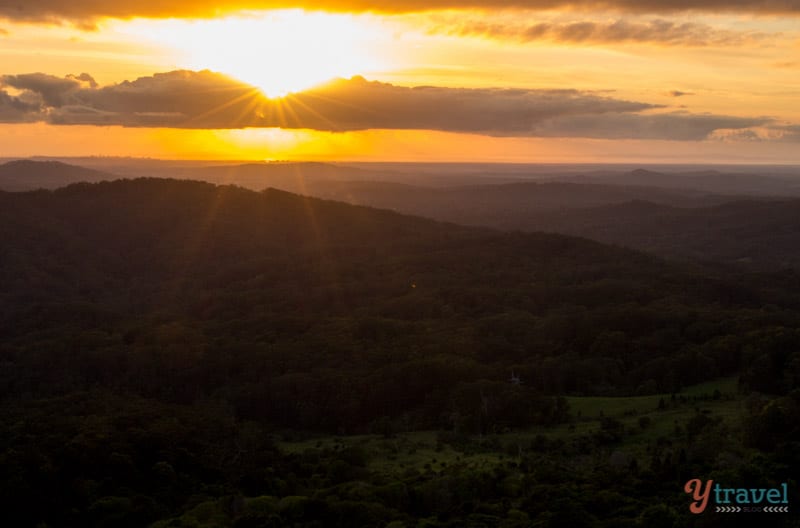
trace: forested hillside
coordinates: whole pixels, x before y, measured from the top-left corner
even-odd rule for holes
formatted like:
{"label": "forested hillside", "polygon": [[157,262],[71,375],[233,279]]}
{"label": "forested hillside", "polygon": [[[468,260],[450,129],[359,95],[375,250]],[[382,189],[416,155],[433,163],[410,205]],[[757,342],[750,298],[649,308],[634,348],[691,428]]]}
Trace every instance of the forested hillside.
{"label": "forested hillside", "polygon": [[642,201],[562,212],[519,217],[502,222],[507,227],[550,231],[587,237],[607,243],[618,244],[663,256],[679,259],[722,263],[748,269],[797,269],[800,264],[800,200],[738,200],[710,207],[698,208],[671,207]]}
{"label": "forested hillside", "polygon": [[[725,376],[740,378],[741,390],[788,396],[800,379],[800,279],[796,274],[738,275],[667,263],[645,254],[561,235],[510,233],[468,228],[271,190],[260,192],[188,181],[145,179],[74,185],[55,191],[0,193],[0,392],[4,435],[0,465],[8,477],[0,494],[11,525],[137,526],[179,515],[205,500],[233,497],[220,511],[236,526],[348,526],[336,508],[362,509],[320,492],[337,484],[370,479],[358,452],[318,454],[325,459],[344,461],[339,475],[315,478],[306,461],[285,457],[267,438],[266,431],[301,431],[331,434],[433,430],[480,436],[535,426],[549,427],[575,419],[564,396],[612,396],[670,394],[696,383]],[[464,504],[442,512],[422,490],[418,504],[392,498],[388,488],[369,513],[385,523],[433,516],[463,518]],[[235,496],[317,497],[291,506],[266,505],[274,520],[245,524]],[[790,440],[767,423],[752,442],[768,442],[769,450]],[[486,490],[499,502],[508,490]],[[421,487],[431,479],[414,477]]]}

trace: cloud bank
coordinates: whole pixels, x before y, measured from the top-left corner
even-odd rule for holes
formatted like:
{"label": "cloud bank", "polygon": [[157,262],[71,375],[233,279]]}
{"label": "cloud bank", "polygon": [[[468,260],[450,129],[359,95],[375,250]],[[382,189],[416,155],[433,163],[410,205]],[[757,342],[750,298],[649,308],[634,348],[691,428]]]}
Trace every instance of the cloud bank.
{"label": "cloud bank", "polygon": [[238,128],[246,126],[258,126],[252,111],[266,100],[256,88],[216,73],[209,72],[173,71],[99,88],[91,75],[85,74],[61,78],[41,73],[0,76],[0,85],[22,91],[22,95],[15,99],[39,100],[38,119],[55,124],[77,124],[167,127],[186,128]]}
{"label": "cloud bank", "polygon": [[769,119],[667,111],[659,105],[615,98],[577,90],[479,89],[436,87],[406,87],[368,81],[361,77],[338,79],[324,85],[280,98],[269,99],[254,87],[214,72],[172,71],[100,88],[88,73],[62,78],[41,73],[0,76],[0,122],[43,121],[58,125],[118,125],[128,127],[155,127],[217,129],[256,127],[275,127],[339,132],[373,129],[421,129],[511,137],[572,137],[616,139],[704,140],[718,130],[741,130],[769,124]]}
{"label": "cloud bank", "polygon": [[403,13],[447,9],[475,8],[482,9],[514,8],[523,9],[560,9],[609,10],[634,13],[668,13],[692,11],[795,15],[800,14],[800,0],[393,0],[382,2],[371,0],[231,0],[224,2],[212,0],[4,0],[0,4],[0,17],[17,20],[36,21],[70,20],[79,22],[104,17],[126,18],[139,17],[162,18],[206,18],[243,11],[282,8],[300,8],[341,12]]}
{"label": "cloud bank", "polygon": [[431,33],[465,36],[476,36],[486,38],[521,42],[542,41],[570,44],[615,44],[626,43],[649,44],[664,46],[705,47],[750,46],[759,45],[778,36],[756,31],[745,32],[720,29],[704,24],[687,22],[680,23],[662,19],[640,22],[621,20],[607,22],[579,21],[565,23],[553,22],[544,22],[528,25],[513,25],[492,23],[481,20],[438,24],[431,28]]}

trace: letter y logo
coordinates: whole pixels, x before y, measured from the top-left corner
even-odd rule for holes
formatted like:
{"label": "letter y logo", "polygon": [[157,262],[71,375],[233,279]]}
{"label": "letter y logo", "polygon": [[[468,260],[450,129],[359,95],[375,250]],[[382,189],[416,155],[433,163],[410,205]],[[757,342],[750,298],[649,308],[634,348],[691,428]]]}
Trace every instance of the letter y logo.
{"label": "letter y logo", "polygon": [[708,479],[704,491],[702,488],[702,483],[700,479],[692,479],[687,482],[684,487],[684,491],[692,495],[694,502],[690,506],[690,511],[695,514],[699,514],[703,512],[707,505],[713,481]]}

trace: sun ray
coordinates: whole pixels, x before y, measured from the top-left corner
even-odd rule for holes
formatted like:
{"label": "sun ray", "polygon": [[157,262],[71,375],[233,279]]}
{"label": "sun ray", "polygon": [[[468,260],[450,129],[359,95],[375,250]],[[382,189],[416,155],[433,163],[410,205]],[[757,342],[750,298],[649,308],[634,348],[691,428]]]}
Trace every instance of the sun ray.
{"label": "sun ray", "polygon": [[345,108],[356,110],[360,112],[366,112],[378,117],[381,117],[380,113],[366,107],[347,102],[331,97],[323,95],[317,92],[307,92],[305,95],[312,98],[333,103]]}
{"label": "sun ray", "polygon": [[293,113],[296,118],[297,114],[292,107],[293,104],[301,107],[313,115],[318,117],[331,127],[331,130],[337,130],[338,126],[336,123],[325,116],[318,111],[294,97],[290,95],[281,99],[282,103],[286,106],[287,110]]}
{"label": "sun ray", "polygon": [[263,97],[259,89],[253,89],[222,104],[216,106],[204,112],[193,117],[187,121],[187,125],[193,122],[200,122],[204,119],[236,104],[243,101],[249,100],[245,106],[245,110],[243,110],[242,115],[246,112],[246,108],[254,103],[258,104],[259,99]]}

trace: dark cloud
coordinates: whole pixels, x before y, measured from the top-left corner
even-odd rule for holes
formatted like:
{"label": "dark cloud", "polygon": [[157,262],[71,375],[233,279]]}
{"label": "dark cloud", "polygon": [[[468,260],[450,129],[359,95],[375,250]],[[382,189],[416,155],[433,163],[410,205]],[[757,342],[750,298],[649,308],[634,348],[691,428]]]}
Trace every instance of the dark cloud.
{"label": "dark cloud", "polygon": [[27,91],[29,95],[39,97],[47,110],[48,121],[58,124],[83,124],[137,126],[155,126],[189,128],[235,128],[256,125],[254,110],[266,101],[257,89],[219,74],[208,72],[174,71],[100,88],[89,74],[61,78],[40,73],[21,75],[8,75],[0,77],[0,84]]}
{"label": "dark cloud", "polygon": [[225,2],[213,0],[5,0],[0,3],[0,15],[11,19],[37,21],[70,20],[79,22],[100,17],[114,17],[121,18],[144,17],[163,18],[167,17],[206,18],[239,11],[281,8],[300,8],[341,12],[367,12],[398,13],[447,9],[470,8],[495,9],[499,8],[542,9],[570,8],[575,9],[599,9],[639,13],[666,13],[690,11],[755,13],[760,14],[784,14],[795,15],[800,13],[800,0],[397,0],[385,2],[377,2],[373,0],[229,0]]}
{"label": "dark cloud", "polygon": [[98,84],[92,76],[87,73],[83,73],[77,76],[71,74],[67,75],[67,79],[71,79],[88,84],[92,88],[98,87]]}
{"label": "dark cloud", "polygon": [[800,125],[789,125],[787,126],[781,126],[776,128],[780,135],[780,139],[785,141],[796,142],[800,142]]}
{"label": "dark cloud", "polygon": [[461,22],[454,18],[455,22],[446,22],[433,27],[430,32],[464,36],[480,36],[495,39],[504,39],[524,42],[544,40],[572,44],[611,44],[632,42],[654,44],[664,46],[685,46],[690,47],[755,45],[759,43],[778,36],[760,32],[741,32],[719,29],[703,24],[686,22],[680,23],[660,19],[643,22],[633,22],[622,20],[607,22],[580,21],[567,23],[551,22],[542,22],[530,25],[499,24],[483,21]]}
{"label": "dark cloud", "polygon": [[606,115],[601,117],[586,115],[562,117],[540,123],[535,127],[534,135],[542,137],[582,137],[612,139],[680,140],[685,141],[697,141],[707,139],[714,131],[722,129],[745,129],[770,123],[768,118],[748,118],[703,114],[691,114],[680,112],[661,114],[624,114]]}
{"label": "dark cloud", "polygon": [[726,130],[715,133],[712,137],[717,140],[728,142],[761,142],[766,141],[764,137],[756,131],[751,129],[742,129],[740,130]]}
{"label": "dark cloud", "polygon": [[0,78],[0,82],[6,86],[22,90],[26,90],[38,94],[46,105],[56,107],[66,104],[68,95],[80,87],[80,81],[70,77],[64,78],[60,78],[42,73],[30,73],[32,74],[14,75],[5,75]]}
{"label": "dark cloud", "polygon": [[282,103],[266,107],[265,120],[293,128],[311,128],[327,130],[354,130],[374,128],[429,129],[458,132],[471,132],[498,135],[529,135],[535,123],[555,117],[582,114],[601,114],[639,111],[654,108],[651,104],[614,99],[576,90],[472,89],[432,87],[401,87],[356,77],[349,80],[337,80],[326,85],[286,97]]}
{"label": "dark cloud", "polygon": [[677,90],[673,90],[669,92],[668,91],[668,95],[672,97],[677,97],[690,96],[695,94],[691,92],[686,92]]}
{"label": "dark cloud", "polygon": [[254,110],[263,104],[264,98],[256,88],[219,74],[208,72],[175,71],[142,78],[98,89],[82,89],[73,94],[69,106],[57,109],[53,114],[53,122],[68,123],[81,118],[86,125],[90,119],[100,119],[100,123],[130,126],[160,126],[190,128],[236,128],[255,125]]}
{"label": "dark cloud", "polygon": [[769,123],[769,119],[733,117],[679,112],[665,113],[660,106],[575,90],[481,89],[434,87],[402,87],[355,77],[349,80],[339,79],[318,87],[276,99],[268,99],[253,87],[217,73],[210,72],[173,71],[100,88],[88,74],[60,78],[40,73],[0,77],[0,84],[21,91],[15,97],[1,91],[0,112],[6,121],[43,120],[56,124],[118,125],[132,127],[212,128],[276,127],[328,131],[350,131],[370,129],[424,129],[498,136],[539,137],[637,138],[646,139],[703,140],[716,130],[744,129]]}
{"label": "dark cloud", "polygon": [[37,121],[42,119],[41,110],[41,105],[35,102],[27,101],[23,98],[11,95],[4,90],[0,90],[0,123],[16,123]]}

